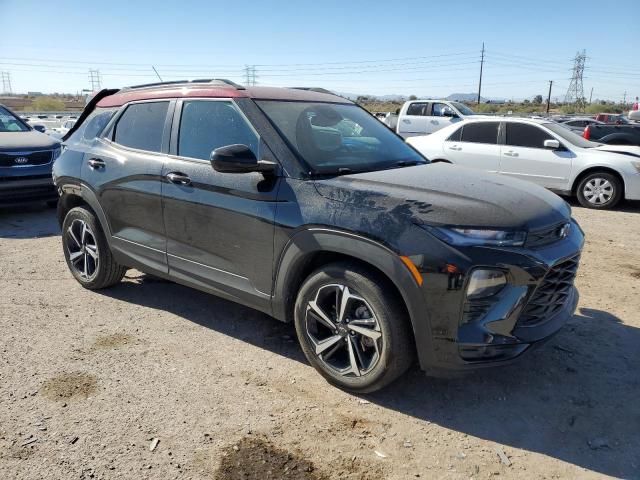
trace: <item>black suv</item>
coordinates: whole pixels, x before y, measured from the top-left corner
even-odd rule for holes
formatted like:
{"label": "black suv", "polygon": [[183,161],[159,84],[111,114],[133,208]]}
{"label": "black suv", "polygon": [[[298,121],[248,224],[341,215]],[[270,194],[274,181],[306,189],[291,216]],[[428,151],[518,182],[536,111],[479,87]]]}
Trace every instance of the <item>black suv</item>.
{"label": "black suv", "polygon": [[61,152],[61,147],[58,141],[44,134],[37,131],[5,106],[0,105],[0,206],[17,205],[27,202],[47,202],[52,204],[57,201],[58,195],[52,181],[51,175],[53,162]]}
{"label": "black suv", "polygon": [[332,383],[350,391],[367,392],[379,389],[403,373],[416,357],[423,369],[464,369],[507,362],[556,332],[572,314],[579,298],[573,285],[584,237],[561,198],[533,184],[444,164],[431,164],[369,113],[341,97],[306,89],[243,88],[223,80],[148,85],[100,92],[89,105],[66,140],[66,149],[54,166],[54,180],[61,194],[58,212],[63,231],[63,251],[72,274],[85,288],[96,289],[116,284],[131,267],[250,306],[283,321],[294,321],[299,341],[309,362]]}

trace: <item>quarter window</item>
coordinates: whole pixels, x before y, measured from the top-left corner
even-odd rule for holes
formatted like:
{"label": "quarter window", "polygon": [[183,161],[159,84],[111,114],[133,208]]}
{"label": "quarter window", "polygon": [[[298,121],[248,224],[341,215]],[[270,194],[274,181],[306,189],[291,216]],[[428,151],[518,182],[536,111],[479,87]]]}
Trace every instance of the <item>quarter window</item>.
{"label": "quarter window", "polygon": [[537,126],[522,123],[508,122],[506,124],[506,145],[533,148],[544,148],[544,141],[550,139],[555,139],[553,137]]}
{"label": "quarter window", "polygon": [[116,124],[114,135],[114,141],[119,144],[124,146],[152,152],[160,152],[162,147],[163,133],[169,102],[147,102],[129,105]]}
{"label": "quarter window", "polygon": [[258,150],[259,140],[257,135],[247,123],[237,109],[231,102],[221,101],[187,101],[183,103],[180,125],[178,145],[178,155],[193,158],[209,160],[212,152],[217,148],[234,144],[246,144],[258,157]]}
{"label": "quarter window", "polygon": [[492,144],[497,144],[497,141],[499,122],[471,122],[463,126],[461,141],[473,143]]}
{"label": "quarter window", "polygon": [[429,103],[423,103],[417,102],[409,105],[407,109],[407,115],[422,116],[428,116],[428,111]]}

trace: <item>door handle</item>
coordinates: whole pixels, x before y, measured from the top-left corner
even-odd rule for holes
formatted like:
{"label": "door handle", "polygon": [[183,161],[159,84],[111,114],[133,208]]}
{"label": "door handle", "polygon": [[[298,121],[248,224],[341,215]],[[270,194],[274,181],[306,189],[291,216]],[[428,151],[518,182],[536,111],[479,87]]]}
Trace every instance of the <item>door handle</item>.
{"label": "door handle", "polygon": [[171,183],[183,185],[187,185],[191,184],[191,180],[190,177],[182,173],[178,172],[172,172],[167,174],[166,173],[166,177]]}
{"label": "door handle", "polygon": [[449,149],[453,150],[458,151],[462,150],[462,147],[455,145],[451,145],[453,146],[449,146]]}
{"label": "door handle", "polygon": [[95,169],[104,168],[106,164],[103,160],[96,158],[90,158],[87,163],[93,169]]}
{"label": "door handle", "polygon": [[508,152],[503,152],[503,155],[513,157],[517,157],[518,155],[518,153],[513,151],[506,151]]}

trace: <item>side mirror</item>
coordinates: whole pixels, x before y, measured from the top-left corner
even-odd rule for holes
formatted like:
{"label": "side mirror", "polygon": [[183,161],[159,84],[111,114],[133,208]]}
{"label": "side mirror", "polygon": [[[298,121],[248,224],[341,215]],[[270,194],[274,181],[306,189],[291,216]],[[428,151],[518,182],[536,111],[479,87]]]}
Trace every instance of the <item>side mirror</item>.
{"label": "side mirror", "polygon": [[262,160],[259,161],[248,145],[238,144],[218,148],[213,151],[211,155],[211,164],[214,170],[223,173],[241,173],[260,172],[264,174],[271,174],[275,173],[277,166],[275,163]]}
{"label": "side mirror", "polygon": [[544,141],[544,148],[548,149],[552,149],[555,150],[560,148],[560,143],[558,140],[552,139],[548,139]]}
{"label": "side mirror", "polygon": [[34,125],[33,128],[37,131],[43,133],[45,133],[46,129],[45,126],[41,125]]}

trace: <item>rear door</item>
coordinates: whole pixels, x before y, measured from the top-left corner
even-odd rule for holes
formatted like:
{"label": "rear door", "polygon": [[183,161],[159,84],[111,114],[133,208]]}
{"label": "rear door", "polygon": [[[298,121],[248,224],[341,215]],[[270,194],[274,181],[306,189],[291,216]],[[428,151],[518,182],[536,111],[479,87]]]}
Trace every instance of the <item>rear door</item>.
{"label": "rear door", "polygon": [[413,102],[408,105],[406,112],[399,117],[397,129],[398,134],[405,138],[412,137],[410,136],[424,135],[428,133],[427,125],[431,107],[429,102]]}
{"label": "rear door", "polygon": [[500,121],[474,121],[472,122],[466,122],[447,139],[444,146],[445,156],[454,163],[490,172],[497,172],[500,159],[500,146],[498,142]]}
{"label": "rear door", "polygon": [[82,171],[85,188],[92,188],[104,211],[112,234],[115,248],[120,249],[143,265],[166,272],[165,236],[161,205],[161,177],[163,164],[167,157],[170,123],[174,101],[145,101],[132,103],[125,107],[103,138],[99,139],[85,155]]}
{"label": "rear door", "polygon": [[551,134],[538,125],[518,122],[505,122],[505,134],[504,144],[501,148],[500,167],[500,173],[536,183],[547,188],[559,190],[564,190],[568,188],[574,154],[563,146],[561,141],[561,148],[556,150],[544,148],[544,141],[549,139],[556,140]]}
{"label": "rear door", "polygon": [[249,146],[258,158],[266,158],[268,148],[235,104],[229,99],[191,99],[177,102],[171,138],[171,154],[163,169],[163,208],[167,237],[167,252],[170,275],[248,305],[262,308],[269,303],[272,281],[274,220],[279,178],[266,178],[260,173],[231,174],[213,171],[210,161],[211,152],[217,148],[233,144],[243,144]]}

